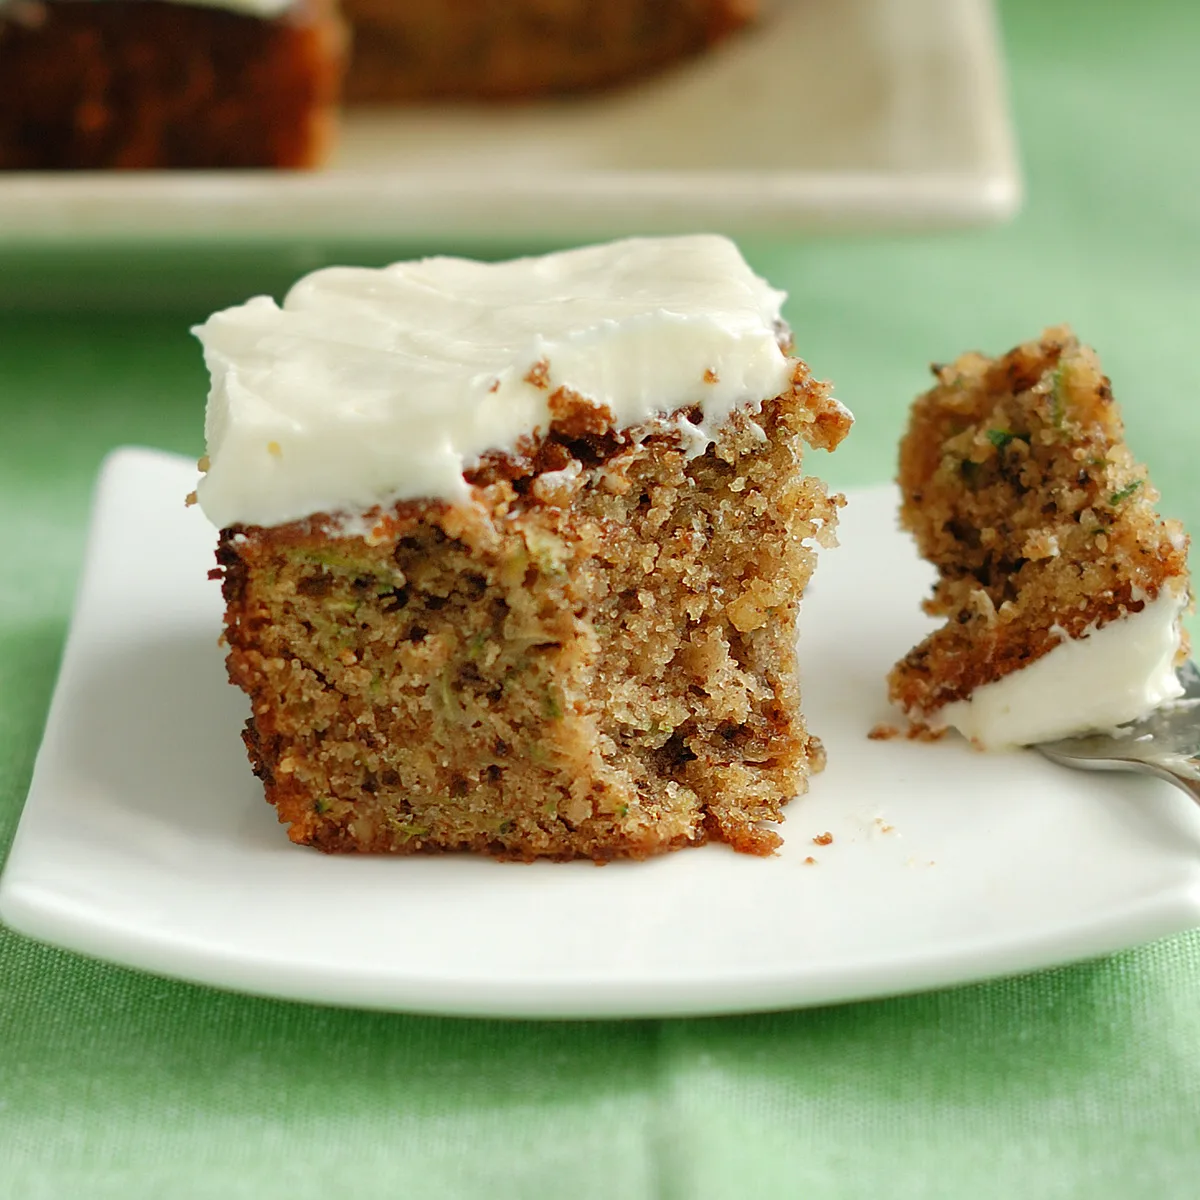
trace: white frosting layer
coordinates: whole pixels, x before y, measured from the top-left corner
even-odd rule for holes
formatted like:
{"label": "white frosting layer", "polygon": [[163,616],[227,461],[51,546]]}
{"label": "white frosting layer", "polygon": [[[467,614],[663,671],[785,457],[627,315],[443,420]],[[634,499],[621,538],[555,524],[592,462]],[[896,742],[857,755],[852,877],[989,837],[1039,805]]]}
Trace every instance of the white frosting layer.
{"label": "white frosting layer", "polygon": [[[223,9],[243,15],[267,19],[277,18],[294,7],[298,0],[167,0],[181,5]],[[7,3],[11,2],[15,6],[16,0],[0,0],[0,14]]]}
{"label": "white frosting layer", "polygon": [[296,6],[296,0],[171,0],[171,2],[223,9],[243,15],[267,19],[275,19]]}
{"label": "white frosting layer", "polygon": [[[561,386],[610,408],[619,427],[639,424],[681,408],[698,406],[704,415],[699,428],[686,431],[693,450],[703,451],[717,425],[738,405],[771,399],[789,387],[792,365],[779,348],[777,329],[783,296],[754,274],[730,240],[708,235],[657,239],[636,239],[495,264],[438,257],[379,269],[329,268],[298,281],[280,307],[267,296],[216,314],[197,330],[212,377],[206,422],[209,468],[198,489],[199,502],[215,525],[275,525],[320,512],[355,512],[407,498],[464,499],[462,472],[488,450],[512,450],[521,437],[549,426],[548,397]],[[548,387],[538,387],[527,377],[544,362]]]}
{"label": "white frosting layer", "polygon": [[995,750],[1111,728],[1142,717],[1183,693],[1174,665],[1181,638],[1180,618],[1188,602],[1187,587],[1167,585],[1139,612],[1114,620],[1085,636],[1064,641],[1029,666],[976,689],[968,699],[948,704],[937,714],[938,721],[956,728],[983,749]]}

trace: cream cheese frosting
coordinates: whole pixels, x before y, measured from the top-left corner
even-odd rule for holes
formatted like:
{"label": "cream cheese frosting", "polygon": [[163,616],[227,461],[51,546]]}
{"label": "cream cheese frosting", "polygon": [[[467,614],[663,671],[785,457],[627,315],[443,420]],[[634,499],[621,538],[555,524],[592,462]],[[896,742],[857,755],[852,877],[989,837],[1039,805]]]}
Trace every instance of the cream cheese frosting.
{"label": "cream cheese frosting", "polygon": [[[168,2],[190,7],[201,7],[222,9],[242,15],[266,19],[275,19],[296,6],[297,0],[166,0]],[[19,0],[0,0],[0,16],[7,7],[15,9],[19,6]]]}
{"label": "cream cheese frosting", "polygon": [[197,489],[200,504],[214,525],[277,525],[318,513],[354,513],[408,499],[464,500],[468,493],[462,474],[488,450],[512,450],[521,438],[550,425],[549,396],[561,387],[610,409],[618,427],[642,424],[684,408],[699,408],[701,420],[683,431],[692,452],[703,451],[718,426],[736,406],[756,406],[788,389],[794,365],[778,346],[782,294],[752,272],[733,243],[716,235],[635,239],[492,264],[439,256],[375,269],[335,267],[314,272],[294,285],[281,306],[265,295],[218,313],[196,329],[212,377],[205,424],[209,466]]}
{"label": "cream cheese frosting", "polygon": [[296,6],[297,0],[170,0],[168,2],[222,9],[242,15],[267,19],[276,19]]}
{"label": "cream cheese frosting", "polygon": [[1163,704],[1184,694],[1174,668],[1181,641],[1181,618],[1190,598],[1182,580],[1166,584],[1142,609],[1112,621],[1078,638],[1067,638],[1029,666],[975,689],[969,698],[945,705],[935,717],[938,723],[956,728],[982,749],[995,750],[1036,743],[1092,731],[1107,730],[1145,716]]}

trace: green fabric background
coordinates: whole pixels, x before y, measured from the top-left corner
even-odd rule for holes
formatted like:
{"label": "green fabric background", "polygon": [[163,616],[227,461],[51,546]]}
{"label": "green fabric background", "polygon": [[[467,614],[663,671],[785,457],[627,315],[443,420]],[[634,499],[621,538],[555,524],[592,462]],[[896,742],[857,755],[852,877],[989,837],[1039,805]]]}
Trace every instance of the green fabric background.
{"label": "green fabric background", "polygon": [[[812,1011],[712,1020],[578,1024],[505,1023],[358,1013],[228,995],[93,963],[0,931],[0,1197],[574,1197],[993,1197],[1188,1198],[1200,1195],[1200,934],[1189,934],[1096,963],[924,996]],[[1130,439],[1162,489],[1165,508],[1200,532],[1200,491],[1193,479],[1200,438],[1200,7],[1183,0],[1104,6],[1079,0],[1008,0],[1001,8],[1029,195],[1026,211],[1004,230],[892,239],[868,238],[745,247],[756,267],[792,293],[788,311],[803,353],[859,417],[852,440],[819,469],[841,486],[886,479],[908,398],[923,385],[926,362],[972,346],[998,351],[1064,318],[1100,350],[1126,412]],[[77,578],[94,470],[109,447],[130,441],[198,454],[205,377],[186,325],[203,311],[106,312],[91,307],[74,313],[10,312],[0,320],[0,845],[8,846],[27,788]],[[269,257],[244,263],[255,284],[275,286],[295,270]]]}

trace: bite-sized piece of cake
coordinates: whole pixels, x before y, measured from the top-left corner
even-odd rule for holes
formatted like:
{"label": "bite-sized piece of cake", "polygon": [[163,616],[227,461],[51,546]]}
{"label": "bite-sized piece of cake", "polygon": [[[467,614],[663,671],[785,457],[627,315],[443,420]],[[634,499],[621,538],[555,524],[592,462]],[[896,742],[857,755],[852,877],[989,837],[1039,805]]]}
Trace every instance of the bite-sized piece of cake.
{"label": "bite-sized piece of cake", "polygon": [[428,99],[517,99],[594,89],[644,75],[701,52],[756,17],[760,0],[544,0],[344,0],[344,10],[354,29],[353,63],[347,87],[350,101],[372,103]]}
{"label": "bite-sized piece of cake", "polygon": [[946,366],[934,366],[938,384],[916,400],[900,451],[901,524],[913,533],[920,553],[938,569],[938,579],[925,611],[947,621],[897,664],[889,678],[890,695],[919,727],[955,727],[983,749],[1028,744],[1135,720],[1182,692],[1174,668],[1187,654],[1180,619],[1190,602],[1185,535],[1177,522],[1162,520],[1154,510],[1158,495],[1125,443],[1120,413],[1094,354],[1063,326],[994,360],[973,352]]}
{"label": "bite-sized piece of cake", "polygon": [[330,141],[344,63],[345,34],[332,0],[217,0],[200,4],[149,0],[0,0],[0,169],[128,168],[307,167],[321,162]]}
{"label": "bite-sized piece of cake", "polygon": [[799,471],[803,443],[833,449],[849,429],[850,416],[790,353],[777,293],[755,276],[725,238],[635,239],[496,265],[441,258],[373,270],[328,269],[300,281],[280,308],[264,296],[211,318],[199,331],[213,379],[206,427],[209,455],[198,498],[220,533],[230,677],[252,700],[245,738],[253,765],[293,840],[326,850],[403,852],[462,849],[520,858],[644,856],[714,838],[763,854],[780,841],[759,822],[776,819],[823,759],[801,716],[795,645],[797,611],[819,545],[832,545],[839,498]]}

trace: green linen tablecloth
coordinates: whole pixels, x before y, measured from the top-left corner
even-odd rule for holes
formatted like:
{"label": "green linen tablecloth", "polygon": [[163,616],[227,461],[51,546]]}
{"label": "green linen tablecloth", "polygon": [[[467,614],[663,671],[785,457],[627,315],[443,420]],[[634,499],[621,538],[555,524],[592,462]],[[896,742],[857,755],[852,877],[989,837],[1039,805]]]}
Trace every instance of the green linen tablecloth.
{"label": "green linen tablecloth", "polygon": [[[1179,1198],[1200,1196],[1200,934],[1188,934],[1099,962],[935,994],[812,1011],[685,1021],[544,1024],[442,1019],[344,1011],[225,994],[98,964],[0,931],[0,1197],[481,1197],[1000,1197]],[[858,429],[827,470],[841,486],[887,479],[907,399],[923,385],[925,362],[974,345],[998,351],[1063,318],[1100,349],[1128,418],[1130,438],[1162,488],[1164,508],[1200,532],[1200,489],[1194,484],[1200,437],[1200,9],[1184,0],[1125,4],[1011,2],[1001,9],[1029,191],[1028,209],[1007,229],[978,233],[746,247],[756,267],[792,293],[788,309],[802,351],[858,414]],[[187,313],[87,313],[0,316],[0,848],[11,840],[29,780],[77,580],[94,470],[109,447],[133,441],[198,454],[204,378]]]}

